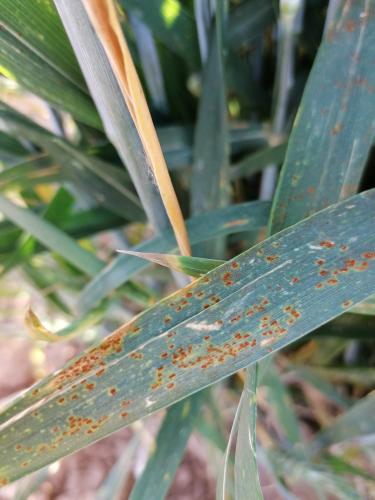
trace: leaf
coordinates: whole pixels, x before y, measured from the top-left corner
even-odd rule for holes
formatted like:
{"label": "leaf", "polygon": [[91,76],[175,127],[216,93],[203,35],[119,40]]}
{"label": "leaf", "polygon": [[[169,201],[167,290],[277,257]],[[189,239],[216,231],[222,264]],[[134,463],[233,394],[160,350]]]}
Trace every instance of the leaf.
{"label": "leaf", "polygon": [[292,224],[338,200],[349,196],[357,191],[369,152],[375,140],[375,118],[372,112],[374,101],[375,74],[372,68],[372,62],[375,56],[375,4],[361,0],[357,2],[343,1],[337,22],[322,43],[310,74],[292,132],[288,142],[288,147],[271,214],[270,225],[273,233]]}
{"label": "leaf", "polygon": [[[69,363],[60,371],[46,378],[21,396],[1,414],[1,443],[0,475],[2,484],[35,470],[161,408],[169,405],[263,358],[289,344],[345,310],[348,300],[357,303],[374,292],[375,272],[375,236],[371,230],[375,217],[375,189],[335,205],[268,239],[160,302]],[[322,278],[319,273],[321,259],[330,272],[339,271],[334,278]]]}
{"label": "leaf", "polygon": [[24,319],[25,324],[32,338],[36,340],[40,340],[50,342],[55,342],[58,340],[54,334],[43,326],[39,319],[30,307],[29,307],[26,312]]}
{"label": "leaf", "polygon": [[138,133],[145,152],[150,169],[156,182],[166,211],[170,221],[180,250],[182,255],[191,255],[190,246],[182,213],[169,174],[143,90],[117,16],[115,5],[112,0],[83,0],[83,3],[96,33],[105,50],[107,56],[118,83],[132,119]]}
{"label": "leaf", "polygon": [[[192,245],[202,241],[206,241],[214,237],[245,231],[255,231],[265,226],[268,220],[269,204],[265,202],[250,202],[242,204],[235,205],[186,220],[190,239]],[[115,259],[95,277],[83,291],[78,302],[79,309],[83,311],[90,309],[109,293],[124,283],[139,270],[145,268],[147,264],[131,257],[120,256]],[[171,231],[165,231],[160,236],[136,246],[131,250],[139,252],[167,252],[175,250],[176,244]]]}
{"label": "leaf", "polygon": [[177,54],[186,61],[187,65],[192,69],[197,70],[199,66],[199,55],[196,30],[193,16],[186,6],[178,0],[154,0],[150,2],[147,0],[121,0],[122,6],[143,21],[149,26],[155,37],[171,51]]}
{"label": "leaf", "polygon": [[311,367],[312,372],[318,376],[326,378],[334,384],[343,383],[348,383],[371,388],[375,385],[375,368],[369,368],[362,366],[347,366],[343,367],[337,366],[328,367],[320,366]]}
{"label": "leaf", "polygon": [[[213,29],[208,58],[203,71],[203,84],[202,93],[199,104],[197,122],[194,134],[194,157],[191,188],[191,213],[195,215],[225,205],[229,197],[228,167],[229,157],[225,80],[223,54],[224,49],[223,36],[226,20],[224,9],[224,0],[217,3],[215,29]],[[208,255],[214,255],[210,251]]]}
{"label": "leaf", "polygon": [[259,172],[270,164],[277,164],[283,161],[287,147],[287,143],[282,143],[282,144],[275,146],[265,148],[255,152],[247,156],[230,168],[230,177],[232,181],[242,177],[249,177]]}
{"label": "leaf", "polygon": [[29,307],[26,312],[24,320],[27,328],[32,338],[36,340],[48,342],[56,342],[68,340],[84,332],[88,328],[97,323],[103,317],[103,313],[106,309],[105,305],[100,305],[102,306],[81,317],[73,321],[66,327],[56,332],[53,332],[45,328],[33,310]]}
{"label": "leaf", "polygon": [[319,368],[313,367],[309,368],[305,367],[301,367],[297,366],[294,372],[300,378],[305,381],[318,390],[327,397],[327,399],[335,403],[344,408],[348,408],[351,402],[349,398],[341,394],[336,388],[336,387],[325,379],[329,377],[324,376],[324,372],[320,372]]}
{"label": "leaf", "polygon": [[235,49],[251,43],[257,36],[263,32],[266,27],[271,25],[275,20],[275,15],[273,2],[270,0],[252,0],[242,3],[235,8],[229,19],[228,34],[228,44]]}
{"label": "leaf", "polygon": [[62,256],[66,260],[79,269],[91,276],[95,276],[104,266],[104,262],[99,259],[92,253],[86,250],[75,242],[74,240],[49,222],[44,220],[35,214],[30,210],[16,205],[0,194],[0,211],[8,218],[24,230],[31,234],[46,247]]}
{"label": "leaf", "polygon": [[168,220],[156,186],[150,181],[149,170],[144,149],[132,118],[128,110],[118,83],[104,49],[93,29],[81,0],[55,0],[55,4],[84,75],[91,95],[101,116],[107,136],[116,149],[123,163],[127,168],[148,218],[152,225],[158,232],[168,227]]}
{"label": "leaf", "polygon": [[[78,120],[97,129],[101,128],[100,120],[83,84],[80,74],[71,53],[71,50],[52,3],[48,0],[36,3],[31,0],[17,0],[13,2],[9,0],[3,0],[0,18],[1,28],[0,35],[0,55],[1,65],[21,86],[38,95],[52,104],[69,112]],[[24,29],[26,23],[29,29]]]}
{"label": "leaf", "polygon": [[[163,500],[165,497],[172,482],[181,459],[187,443],[199,414],[202,403],[206,396],[206,391],[201,391],[193,396],[178,403],[169,409],[158,433],[155,449],[152,454],[144,471],[137,481],[130,495],[129,500],[142,500],[145,498],[151,498],[154,500]],[[162,469],[163,475],[160,474]]]}
{"label": "leaf", "polygon": [[[70,193],[63,188],[60,187],[43,213],[43,219],[55,225],[59,225],[66,219],[72,208],[74,201],[74,199]],[[25,261],[29,260],[35,252],[37,246],[37,242],[33,237],[28,235],[17,248],[13,248],[13,251],[9,257],[4,262],[1,270],[0,275],[4,274],[14,267]]]}
{"label": "leaf", "polygon": [[301,460],[297,460],[293,457],[284,453],[280,453],[274,450],[269,450],[268,455],[274,468],[279,474],[283,476],[288,485],[299,484],[303,483],[315,491],[317,498],[339,498],[345,500],[360,500],[361,497],[347,480],[331,472],[323,469],[310,462]]}
{"label": "leaf", "polygon": [[259,479],[256,452],[256,428],[257,408],[256,397],[258,373],[258,364],[254,364],[247,369],[240,411],[236,446],[235,463],[235,498],[239,500],[246,500],[250,498],[255,500],[264,498],[262,492]]}
{"label": "leaf", "polygon": [[285,434],[286,441],[285,446],[287,447],[291,445],[293,447],[293,451],[298,456],[304,455],[304,448],[302,436],[298,419],[295,414],[292,401],[286,388],[280,378],[280,376],[277,372],[275,367],[269,366],[264,376],[266,399],[271,406],[275,416],[275,419]]}
{"label": "leaf", "polygon": [[155,41],[151,32],[148,26],[136,16],[130,12],[129,19],[134,35],[142,70],[150,97],[151,101],[151,107],[163,114],[168,114],[168,104],[165,90],[164,79]]}
{"label": "leaf", "polygon": [[96,500],[120,500],[128,476],[131,471],[132,461],[134,460],[134,456],[140,444],[139,436],[136,434],[126,445],[125,450],[111,469],[108,475],[99,489],[95,497]]}
{"label": "leaf", "polygon": [[332,425],[318,433],[310,443],[309,449],[312,455],[316,454],[331,444],[338,443],[352,439],[356,439],[375,434],[375,425],[373,417],[375,398],[375,394],[372,392],[366,397],[362,399],[351,407],[347,412],[335,419]]}
{"label": "leaf", "polygon": [[117,252],[135,256],[178,271],[193,277],[200,277],[213,269],[224,263],[226,261],[220,260],[195,257],[181,256],[177,255],[156,253],[140,252],[125,250],[117,250]]}
{"label": "leaf", "polygon": [[17,188],[26,189],[36,185],[46,184],[61,181],[60,170],[59,166],[53,165],[51,160],[46,154],[41,154],[22,159],[20,161],[0,172],[0,190],[5,191]]}
{"label": "leaf", "polygon": [[124,172],[94,157],[90,157],[83,152],[66,141],[53,135],[5,105],[0,105],[0,117],[6,121],[6,127],[15,134],[36,143],[46,151],[63,166],[63,170],[68,179],[82,187],[85,193],[90,193],[95,200],[123,217],[138,220],[143,218],[143,213],[136,195],[128,187],[129,182]]}
{"label": "leaf", "polygon": [[84,91],[87,92],[82,75],[68,40],[53,3],[51,0],[44,0],[37,2],[30,0],[2,0],[1,22],[6,30],[14,35],[35,54],[39,56],[42,60],[62,75]]}

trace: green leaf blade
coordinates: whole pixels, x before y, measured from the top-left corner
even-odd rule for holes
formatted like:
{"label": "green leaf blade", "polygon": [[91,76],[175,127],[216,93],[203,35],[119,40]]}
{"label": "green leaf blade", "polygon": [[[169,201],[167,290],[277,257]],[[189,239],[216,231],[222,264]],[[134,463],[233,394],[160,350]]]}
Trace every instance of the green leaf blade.
{"label": "green leaf blade", "polygon": [[[372,190],[329,208],[263,242],[164,300],[119,329],[106,339],[27,392],[12,406],[1,415],[1,442],[0,477],[3,483],[37,469],[161,408],[169,405],[263,358],[294,341],[345,310],[348,301],[359,302],[374,292],[375,272],[375,233],[368,231],[375,221],[375,191]],[[317,261],[322,259],[331,272],[349,266],[350,270],[336,274],[337,283],[322,282]],[[219,298],[218,304],[210,300],[216,294]]]}

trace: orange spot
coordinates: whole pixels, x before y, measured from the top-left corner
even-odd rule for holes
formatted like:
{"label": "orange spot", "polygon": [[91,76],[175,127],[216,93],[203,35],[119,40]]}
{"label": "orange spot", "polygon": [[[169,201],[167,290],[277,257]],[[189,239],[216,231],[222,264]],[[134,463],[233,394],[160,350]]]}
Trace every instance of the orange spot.
{"label": "orange spot", "polygon": [[356,271],[363,271],[367,269],[368,267],[368,262],[365,261],[363,262],[357,266],[355,268]]}
{"label": "orange spot", "polygon": [[121,417],[126,418],[128,416],[128,412],[122,412],[121,415]]}
{"label": "orange spot", "polygon": [[172,389],[176,386],[175,385],[173,382],[167,384],[167,389],[171,390]]}
{"label": "orange spot", "polygon": [[278,259],[279,257],[276,255],[269,255],[271,256],[266,256],[267,263],[268,262],[272,262]]}
{"label": "orange spot", "polygon": [[110,388],[109,390],[109,394],[112,396],[115,396],[117,392],[117,389],[113,387],[114,388]]}
{"label": "orange spot", "polygon": [[330,285],[335,285],[339,282],[338,281],[337,279],[331,279],[327,280],[327,283]]}
{"label": "orange spot", "polygon": [[160,355],[161,359],[162,357],[163,359],[168,357],[168,353],[166,352],[164,352]]}
{"label": "orange spot", "polygon": [[332,127],[331,134],[334,136],[338,135],[341,132],[342,128],[342,124],[338,123],[337,122],[333,128]]}
{"label": "orange spot", "polygon": [[367,252],[363,254],[362,253],[362,257],[366,259],[373,260],[371,259],[375,259],[375,252]]}
{"label": "orange spot", "polygon": [[90,383],[86,384],[86,389],[90,391],[92,391],[94,389],[95,385],[94,383]]}
{"label": "orange spot", "polygon": [[333,248],[335,245],[335,243],[331,241],[323,241],[319,243],[320,246],[326,248]]}

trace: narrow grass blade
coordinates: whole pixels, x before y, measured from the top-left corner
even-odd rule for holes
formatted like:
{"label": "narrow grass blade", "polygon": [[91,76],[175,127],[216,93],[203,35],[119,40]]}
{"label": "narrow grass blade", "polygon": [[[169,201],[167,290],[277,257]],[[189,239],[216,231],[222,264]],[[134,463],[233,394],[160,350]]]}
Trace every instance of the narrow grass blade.
{"label": "narrow grass blade", "polygon": [[225,23],[224,0],[220,0],[217,4],[217,10],[216,27],[212,34],[208,59],[205,65],[203,75],[203,89],[199,105],[197,122],[194,137],[194,158],[191,191],[191,210],[193,215],[209,211],[224,205],[229,198],[228,187],[229,189],[228,173],[229,150],[227,136],[227,115],[225,82],[223,56],[223,32]]}
{"label": "narrow grass blade", "polygon": [[145,80],[147,85],[147,89],[151,99],[152,107],[159,112],[166,114],[168,110],[167,96],[166,95],[162,70],[155,42],[152,33],[147,25],[143,21],[139,20],[137,16],[133,15],[130,10],[129,18],[135,38]]}
{"label": "narrow grass blade", "polygon": [[53,332],[45,327],[33,310],[29,307],[26,312],[24,319],[24,321],[30,335],[33,339],[50,343],[68,340],[82,333],[97,323],[103,318],[103,314],[106,308],[104,304],[100,307],[91,311],[80,318],[74,320],[67,326],[56,332]]}
{"label": "narrow grass blade", "polygon": [[[336,24],[323,40],[307,83],[300,107],[289,142],[285,160],[273,205],[270,226],[273,232],[292,224],[332,203],[349,196],[357,191],[368,155],[375,138],[375,119],[372,111],[374,103],[372,89],[375,85],[375,74],[371,67],[375,54],[375,3],[361,0],[357,2],[343,2]],[[348,25],[354,29],[347,29]]]}
{"label": "narrow grass blade", "polygon": [[170,254],[152,253],[123,250],[116,250],[120,253],[122,253],[135,256],[175,270],[193,277],[200,277],[213,269],[226,262],[222,260],[199,258],[197,257],[187,257]]}
{"label": "narrow grass blade", "polygon": [[263,499],[258,473],[258,469],[256,453],[256,426],[257,410],[256,395],[258,380],[258,364],[254,364],[246,370],[245,384],[241,401],[235,457],[235,498],[239,500],[246,500],[250,498],[256,500]]}
{"label": "narrow grass blade", "polygon": [[332,444],[341,442],[352,439],[359,439],[366,436],[375,434],[375,424],[373,416],[375,404],[375,395],[373,392],[355,404],[345,413],[336,419],[333,424],[316,435],[310,444],[309,450],[314,454],[318,453],[324,448]]}
{"label": "narrow grass blade", "polygon": [[103,267],[104,263],[93,254],[79,245],[70,237],[53,225],[35,214],[30,210],[16,205],[5,197],[0,194],[0,211],[18,226],[29,233],[46,247],[60,255],[70,263],[90,276],[94,277]]}
{"label": "narrow grass blade", "polygon": [[282,143],[281,145],[266,148],[251,154],[242,159],[242,160],[230,168],[230,177],[232,181],[242,177],[249,177],[261,171],[270,164],[279,164],[283,162],[287,147],[287,143]]}
{"label": "narrow grass blade", "polygon": [[232,448],[238,431],[239,419],[241,412],[242,405],[242,401],[245,396],[244,390],[242,391],[238,406],[233,420],[231,429],[229,437],[225,451],[222,470],[217,480],[216,493],[216,500],[226,500],[230,496],[229,492],[233,489],[231,483],[230,457]]}
{"label": "narrow grass blade", "polygon": [[333,473],[329,470],[325,470],[316,466],[312,463],[301,460],[297,460],[292,456],[272,450],[267,453],[274,468],[284,479],[290,487],[303,483],[310,487],[318,497],[323,499],[332,497],[347,500],[361,500],[361,496],[356,492],[351,484],[345,479]]}
{"label": "narrow grass blade", "polygon": [[[199,414],[203,402],[206,396],[206,392],[202,391],[176,405],[169,409],[157,437],[156,446],[145,469],[132,490],[129,500],[142,500],[145,498],[151,498],[154,500],[163,500],[165,497],[171,484],[194,426]],[[161,469],[164,473],[160,475]]]}
{"label": "narrow grass blade", "polygon": [[5,105],[0,105],[0,119],[4,120],[8,129],[18,136],[28,139],[41,147],[59,162],[69,180],[82,187],[85,193],[90,193],[94,199],[119,215],[129,219],[138,220],[143,218],[143,212],[138,199],[129,187],[129,182],[125,173],[115,167],[85,153],[64,140],[53,135]]}
{"label": "narrow grass blade", "polygon": [[[25,393],[0,415],[2,448],[0,459],[0,479],[4,484],[76,450],[136,420],[173,403],[265,357],[298,339],[344,311],[350,303],[357,303],[374,292],[375,274],[375,235],[370,231],[375,221],[375,189],[330,207],[266,240],[160,302],[69,363],[61,370],[45,379]],[[334,277],[322,277],[319,273],[321,259]]]}
{"label": "narrow grass blade", "polygon": [[297,376],[307,382],[326,396],[328,400],[332,401],[340,406],[344,408],[348,408],[351,403],[351,399],[343,395],[337,390],[335,386],[326,379],[329,377],[325,377],[323,372],[320,373],[319,370],[314,367],[309,368],[303,367],[298,367],[291,373],[296,373]]}
{"label": "narrow grass blade", "polygon": [[274,3],[270,0],[249,0],[251,1],[243,2],[237,6],[229,18],[228,29],[228,45],[233,48],[238,48],[253,41],[256,36],[263,32],[266,27],[270,26],[274,22],[276,17],[275,15],[276,11]]}
{"label": "narrow grass blade", "polygon": [[125,450],[110,471],[103,484],[99,488],[98,492],[96,493],[95,500],[121,500],[125,484],[132,469],[132,467],[135,453],[140,444],[139,436],[137,434],[124,446],[126,446]]}
{"label": "narrow grass blade", "polygon": [[54,0],[59,13],[83,73],[90,92],[102,119],[107,136],[117,150],[121,159],[128,170],[148,218],[154,228],[158,231],[165,229],[168,225],[168,220],[158,191],[155,186],[150,180],[145,152],[131,115],[124,100],[122,93],[104,49],[94,31],[82,2],[82,0]]}
{"label": "narrow grass blade", "polygon": [[24,1],[18,0],[14,1],[4,0],[0,15],[1,30],[0,37],[0,57],[2,67],[6,69],[8,75],[17,81],[21,86],[45,99],[53,105],[70,112],[76,119],[95,128],[101,129],[100,120],[88,94],[65,34],[52,3],[48,0],[41,3],[36,3],[29,0]]}
{"label": "narrow grass blade", "polygon": [[293,448],[293,452],[297,455],[304,456],[304,445],[300,428],[299,422],[296,416],[293,408],[293,404],[288,391],[280,379],[280,376],[277,372],[275,367],[269,366],[264,377],[264,381],[266,392],[266,397],[275,415],[277,423],[285,434],[286,439],[284,443],[285,447],[292,446]]}
{"label": "narrow grass blade", "polygon": [[[74,203],[74,199],[70,193],[62,187],[56,193],[43,213],[43,219],[55,225],[60,226],[62,221],[66,220],[70,213]],[[37,246],[37,241],[31,236],[27,236],[17,248],[14,248],[12,254],[4,262],[0,272],[0,276],[24,261],[28,261],[35,253]]]}
{"label": "narrow grass blade", "polygon": [[[267,225],[270,205],[266,202],[251,202],[235,205],[187,220],[187,224],[190,240],[193,245],[202,241],[207,241],[214,237],[246,231],[257,231]],[[96,305],[102,298],[125,282],[138,271],[148,265],[139,259],[131,257],[119,256],[112,261],[103,271],[96,276],[82,292],[78,302],[80,310],[85,311]],[[176,245],[172,232],[167,230],[155,238],[131,249],[138,252],[169,252],[176,249]]]}
{"label": "narrow grass blade", "polygon": [[83,0],[87,12],[98,37],[104,48],[123,95],[125,101],[143,146],[151,171],[156,182],[167,213],[176,237],[182,255],[190,255],[190,246],[182,214],[169,174],[148,106],[144,95],[143,90],[117,16],[115,5],[112,0]]}
{"label": "narrow grass blade", "polygon": [[12,34],[36,55],[59,73],[66,79],[69,80],[82,90],[87,93],[84,81],[78,65],[52,0],[44,0],[41,2],[35,2],[32,0],[3,0],[0,19],[5,30]]}
{"label": "narrow grass blade", "polygon": [[311,368],[312,372],[318,376],[328,380],[333,384],[344,383],[348,383],[366,387],[370,389],[375,385],[375,368],[369,368],[361,366],[348,366],[344,367],[336,366],[331,367],[315,366]]}
{"label": "narrow grass blade", "polygon": [[149,26],[156,39],[171,51],[179,55],[186,63],[189,68],[195,70],[199,69],[199,54],[196,30],[193,15],[185,4],[177,0],[154,0],[150,2],[147,0],[120,0],[124,8],[130,11]]}

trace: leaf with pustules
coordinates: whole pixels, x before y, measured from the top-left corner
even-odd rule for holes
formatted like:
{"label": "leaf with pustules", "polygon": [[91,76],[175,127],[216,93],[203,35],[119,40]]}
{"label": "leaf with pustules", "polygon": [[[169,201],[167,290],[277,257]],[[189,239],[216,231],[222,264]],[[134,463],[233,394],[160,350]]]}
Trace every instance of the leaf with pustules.
{"label": "leaf with pustules", "polygon": [[171,404],[263,358],[293,342],[375,292],[375,235],[371,230],[375,221],[375,189],[332,206],[264,241],[168,297],[121,327],[108,337],[68,363],[63,369],[47,377],[16,399],[0,416],[0,483],[5,484],[75,451],[134,421]]}

